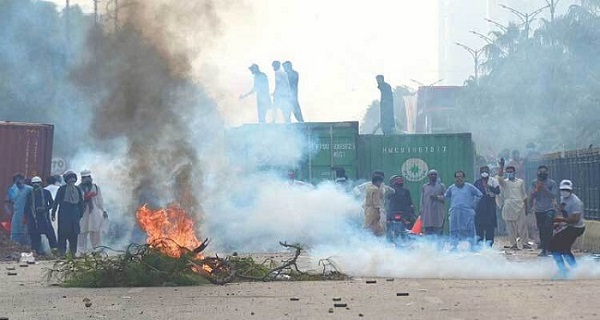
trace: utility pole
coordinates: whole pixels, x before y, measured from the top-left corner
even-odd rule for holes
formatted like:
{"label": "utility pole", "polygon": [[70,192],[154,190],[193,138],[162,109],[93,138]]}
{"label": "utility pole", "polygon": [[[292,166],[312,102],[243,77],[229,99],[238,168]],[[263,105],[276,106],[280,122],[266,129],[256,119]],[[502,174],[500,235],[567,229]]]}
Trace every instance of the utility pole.
{"label": "utility pole", "polygon": [[482,52],[483,52],[483,48],[477,49],[473,49],[463,44],[456,42],[454,43],[459,46],[468,52],[470,53],[473,58],[474,62],[474,77],[476,85],[478,82],[479,71],[478,73],[479,66],[479,59]]}
{"label": "utility pole", "polygon": [[492,24],[500,29],[504,32],[505,32],[509,29],[506,26],[502,25],[502,24],[490,19],[486,18],[484,18],[484,20]]}
{"label": "utility pole", "polygon": [[499,6],[509,11],[517,16],[525,27],[525,35],[527,40],[529,37],[530,23],[534,20],[537,15],[547,8],[548,8],[548,5],[540,8],[532,12],[528,13],[524,13],[517,10],[508,6],[501,4]]}

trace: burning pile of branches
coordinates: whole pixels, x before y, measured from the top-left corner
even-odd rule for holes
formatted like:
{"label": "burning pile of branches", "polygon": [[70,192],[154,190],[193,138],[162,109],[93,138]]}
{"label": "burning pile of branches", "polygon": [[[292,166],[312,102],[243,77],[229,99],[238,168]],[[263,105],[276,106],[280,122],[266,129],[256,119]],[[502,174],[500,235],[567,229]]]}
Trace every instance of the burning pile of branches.
{"label": "burning pile of branches", "polygon": [[279,264],[271,258],[257,264],[252,257],[240,257],[235,254],[225,258],[217,257],[205,257],[202,252],[209,244],[208,238],[200,243],[195,234],[193,220],[180,206],[172,205],[164,209],[153,210],[144,205],[138,209],[136,216],[139,224],[147,233],[147,244],[141,245],[131,244],[124,252],[103,246],[100,251],[74,259],[57,261],[47,274],[48,281],[57,280],[67,286],[83,287],[152,286],[178,285],[221,284],[236,281],[313,280],[339,280],[348,279],[330,260],[322,260],[323,271],[319,273],[308,273],[300,270],[297,261],[303,250],[300,245],[280,242],[283,247],[292,251],[293,256]]}

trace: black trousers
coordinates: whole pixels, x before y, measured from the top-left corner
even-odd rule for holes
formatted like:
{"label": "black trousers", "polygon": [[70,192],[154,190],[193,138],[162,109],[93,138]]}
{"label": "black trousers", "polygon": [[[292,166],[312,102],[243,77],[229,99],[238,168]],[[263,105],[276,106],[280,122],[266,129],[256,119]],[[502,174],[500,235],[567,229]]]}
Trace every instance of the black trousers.
{"label": "black trousers", "polygon": [[78,235],[77,233],[73,233],[65,234],[59,233],[58,242],[58,248],[59,252],[61,255],[65,255],[66,251],[67,241],[69,242],[69,250],[74,258],[75,256],[77,251],[78,239]]}
{"label": "black trousers", "polygon": [[497,228],[493,225],[478,225],[477,227],[476,225],[477,242],[478,244],[484,240],[489,241],[490,243],[490,247],[492,247],[494,243],[495,232],[495,228]]}
{"label": "black trousers", "polygon": [[549,245],[549,251],[553,253],[557,253],[565,255],[573,256],[571,248],[576,239],[584,233],[586,227],[580,228],[576,228],[569,225],[567,228],[555,234],[551,239]]}
{"label": "black trousers", "polygon": [[555,211],[553,210],[542,212],[535,212],[536,219],[536,223],[539,231],[539,233],[541,248],[544,251],[549,251],[549,246],[550,240],[552,237],[553,229],[553,225],[552,221]]}
{"label": "black trousers", "polygon": [[[38,255],[43,255],[44,253],[42,249],[41,241],[41,237],[42,233],[36,232],[32,232],[34,233],[30,233],[31,247]],[[45,233],[45,234],[48,240],[50,248],[57,248],[57,243],[56,236],[54,232]]]}

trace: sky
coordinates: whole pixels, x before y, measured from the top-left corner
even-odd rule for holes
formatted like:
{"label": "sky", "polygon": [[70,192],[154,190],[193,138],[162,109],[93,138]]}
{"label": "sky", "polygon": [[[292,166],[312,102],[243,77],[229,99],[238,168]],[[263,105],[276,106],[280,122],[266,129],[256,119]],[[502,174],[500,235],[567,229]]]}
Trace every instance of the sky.
{"label": "sky", "polygon": [[[407,85],[415,86],[411,78],[427,84],[438,80],[437,55],[438,47],[437,0],[403,1],[373,0],[369,1],[269,0],[248,1],[235,1],[236,8],[221,13],[223,24],[220,38],[212,48],[193,61],[195,78],[206,87],[213,99],[217,101],[229,124],[234,125],[256,121],[256,109],[254,96],[241,101],[238,96],[252,88],[252,77],[247,67],[256,62],[269,78],[273,90],[273,74],[270,65],[273,60],[290,60],[300,75],[299,98],[306,121],[346,121],[362,119],[368,105],[380,96],[375,79],[376,74],[383,74],[392,86]],[[93,10],[93,0],[71,0],[71,4],[79,4],[87,13]],[[55,0],[61,7],[65,1]]]}

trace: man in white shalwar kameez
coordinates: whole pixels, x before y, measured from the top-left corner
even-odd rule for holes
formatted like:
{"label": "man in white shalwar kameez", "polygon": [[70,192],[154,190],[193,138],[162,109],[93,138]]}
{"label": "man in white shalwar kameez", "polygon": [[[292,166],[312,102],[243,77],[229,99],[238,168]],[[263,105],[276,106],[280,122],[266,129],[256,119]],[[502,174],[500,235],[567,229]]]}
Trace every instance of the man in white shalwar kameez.
{"label": "man in white shalwar kameez", "polygon": [[88,251],[88,240],[91,244],[91,249],[95,248],[101,245],[102,239],[101,233],[104,225],[107,221],[108,217],[107,213],[104,207],[104,202],[100,188],[92,181],[91,173],[88,169],[81,172],[81,177],[82,181],[79,187],[81,188],[84,194],[84,213],[82,218],[80,221],[80,228],[81,230],[78,239],[78,247],[80,252],[84,253]]}

